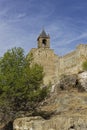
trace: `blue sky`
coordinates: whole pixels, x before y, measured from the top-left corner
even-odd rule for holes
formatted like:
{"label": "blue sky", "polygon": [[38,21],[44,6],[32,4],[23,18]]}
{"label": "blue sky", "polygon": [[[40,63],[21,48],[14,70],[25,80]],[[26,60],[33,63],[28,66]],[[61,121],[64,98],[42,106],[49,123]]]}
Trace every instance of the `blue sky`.
{"label": "blue sky", "polygon": [[77,45],[82,43],[85,44],[87,43],[87,0],[0,0],[0,56],[1,56],[9,49],[16,46],[17,47],[21,47],[25,50],[26,54],[28,53],[31,48],[33,48],[37,47],[37,38],[40,33],[42,31],[43,25],[46,31],[46,32],[50,34],[51,40],[51,48],[55,50],[55,53],[59,55],[63,55],[73,50],[74,50]]}

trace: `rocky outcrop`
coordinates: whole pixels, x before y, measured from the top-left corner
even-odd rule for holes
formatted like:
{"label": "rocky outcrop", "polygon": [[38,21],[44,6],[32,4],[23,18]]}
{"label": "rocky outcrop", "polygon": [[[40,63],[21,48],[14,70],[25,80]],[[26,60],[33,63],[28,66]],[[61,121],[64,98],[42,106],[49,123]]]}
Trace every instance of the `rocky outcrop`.
{"label": "rocky outcrop", "polygon": [[53,117],[49,120],[45,120],[40,117],[29,117],[16,119],[14,122],[14,130],[86,130],[87,128],[87,117],[85,116],[77,116],[79,115],[74,116],[70,116],[66,115],[67,116],[57,116]]}
{"label": "rocky outcrop", "polygon": [[72,90],[77,89],[79,91],[84,92],[82,91],[87,91],[87,71],[83,72],[82,72],[78,74],[66,75],[62,75],[59,81],[57,81],[59,82],[54,85],[52,85],[52,87],[51,92],[56,93],[57,93],[64,90],[65,92],[65,90],[70,91],[74,91]]}
{"label": "rocky outcrop", "polygon": [[68,90],[68,91],[72,89],[76,88],[77,83],[77,79],[78,75],[74,74],[72,75],[62,75],[59,81],[59,82],[56,87],[57,88],[57,92],[60,90]]}
{"label": "rocky outcrop", "polygon": [[[26,117],[22,116],[23,118],[16,118],[16,119],[13,124],[13,126],[14,130],[86,130],[87,128],[87,116],[86,118],[87,112],[87,76],[87,72],[83,72],[76,75],[64,75],[58,83],[52,86],[51,92],[48,98],[45,99],[39,106],[36,110],[36,113],[33,113],[33,116],[29,117]],[[19,116],[21,117],[21,115]]]}
{"label": "rocky outcrop", "polygon": [[54,95],[52,96],[44,102],[42,106],[39,108],[39,112],[41,112],[45,114],[47,118],[47,113],[52,114],[47,119],[42,115],[45,119],[41,118],[43,117],[38,116],[19,118],[15,120],[13,126],[14,124],[14,130],[86,130],[87,128],[87,116],[86,118],[87,112],[87,94],[85,91],[84,93],[78,92],[75,90],[71,93],[70,93],[67,91],[60,92],[58,95]]}
{"label": "rocky outcrop", "polygon": [[87,90],[87,71],[83,72],[79,74],[78,75],[78,84],[79,82],[81,87],[82,86],[86,92]]}

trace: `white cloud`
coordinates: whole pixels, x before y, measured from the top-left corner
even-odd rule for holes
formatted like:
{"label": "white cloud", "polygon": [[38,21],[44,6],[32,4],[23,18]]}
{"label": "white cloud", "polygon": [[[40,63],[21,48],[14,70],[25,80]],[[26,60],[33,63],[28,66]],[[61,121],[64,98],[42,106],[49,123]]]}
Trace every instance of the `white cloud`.
{"label": "white cloud", "polygon": [[19,13],[17,16],[18,20],[19,19],[26,17],[26,13]]}
{"label": "white cloud", "polygon": [[66,41],[66,44],[70,44],[72,42],[85,38],[87,38],[87,32],[86,32],[84,33],[83,33],[80,35],[68,41]]}

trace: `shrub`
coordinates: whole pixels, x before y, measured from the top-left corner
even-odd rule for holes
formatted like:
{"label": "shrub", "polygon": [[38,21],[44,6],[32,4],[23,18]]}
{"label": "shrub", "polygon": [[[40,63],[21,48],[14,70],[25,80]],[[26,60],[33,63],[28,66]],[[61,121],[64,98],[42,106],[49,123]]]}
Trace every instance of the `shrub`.
{"label": "shrub", "polygon": [[82,66],[84,71],[85,69],[87,72],[87,61],[83,62]]}

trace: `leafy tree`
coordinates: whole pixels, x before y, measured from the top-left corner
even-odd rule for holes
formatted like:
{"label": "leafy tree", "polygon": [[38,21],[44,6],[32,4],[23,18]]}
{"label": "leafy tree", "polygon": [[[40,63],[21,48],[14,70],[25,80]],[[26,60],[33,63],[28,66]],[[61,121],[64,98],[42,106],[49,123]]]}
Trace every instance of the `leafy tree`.
{"label": "leafy tree", "polygon": [[[43,79],[44,73],[43,75],[43,70],[42,66],[41,66],[37,64],[33,64],[31,67],[29,63],[29,58],[27,61],[27,59],[24,55],[24,50],[21,48],[13,48],[10,50],[8,50],[0,60],[0,104],[4,104],[6,102],[11,105],[12,108],[13,106],[13,109],[20,110],[20,109],[25,110],[34,109],[40,101],[44,99],[47,94],[48,90],[45,88],[42,89],[41,87],[42,81],[43,83]],[[31,58],[30,59],[31,61]]]}

